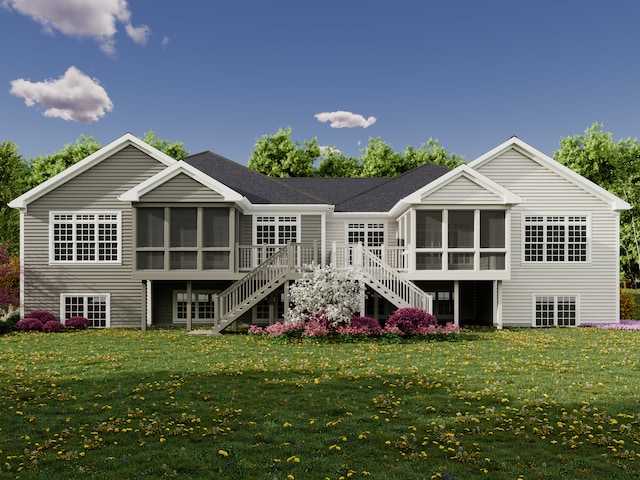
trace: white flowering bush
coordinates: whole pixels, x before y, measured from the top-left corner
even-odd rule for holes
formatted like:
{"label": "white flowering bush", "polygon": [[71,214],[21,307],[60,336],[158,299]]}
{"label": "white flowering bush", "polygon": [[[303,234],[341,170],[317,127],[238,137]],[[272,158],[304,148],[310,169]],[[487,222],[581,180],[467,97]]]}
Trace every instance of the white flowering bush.
{"label": "white flowering bush", "polygon": [[359,280],[354,269],[339,269],[333,266],[318,267],[306,273],[290,287],[291,302],[295,305],[289,311],[286,319],[288,323],[300,323],[307,322],[312,314],[322,311],[331,325],[336,326],[340,324],[349,324],[354,313],[360,310],[361,304],[365,294],[365,287],[363,282]]}

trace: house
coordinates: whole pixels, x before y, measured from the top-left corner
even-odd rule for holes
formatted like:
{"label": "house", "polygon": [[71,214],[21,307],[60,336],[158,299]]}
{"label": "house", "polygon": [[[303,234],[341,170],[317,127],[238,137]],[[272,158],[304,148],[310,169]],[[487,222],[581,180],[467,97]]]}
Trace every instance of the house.
{"label": "house", "polygon": [[630,205],[514,137],[473,161],[452,170],[429,163],[395,178],[360,179],[344,178],[269,178],[208,151],[176,161],[128,133],[73,166],[9,203],[21,213],[22,312],[45,308],[65,319],[78,314],[90,319],[94,327],[211,326],[216,331],[241,323],[268,323],[282,318],[289,303],[287,286],[311,265],[354,266],[369,290],[361,313],[383,320],[398,306],[425,307],[443,321],[467,324],[534,327],[573,326],[588,322],[617,322],[619,318],[619,213]]}

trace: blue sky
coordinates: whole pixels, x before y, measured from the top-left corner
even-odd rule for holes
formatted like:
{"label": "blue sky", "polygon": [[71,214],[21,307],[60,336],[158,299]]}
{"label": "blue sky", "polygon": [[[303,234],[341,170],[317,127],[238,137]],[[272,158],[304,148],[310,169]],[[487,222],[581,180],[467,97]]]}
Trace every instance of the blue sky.
{"label": "blue sky", "polygon": [[291,126],[294,141],[317,139],[319,144],[336,148],[356,157],[371,137],[380,137],[398,150],[436,138],[444,148],[472,160],[514,135],[551,156],[562,137],[581,133],[596,120],[617,139],[638,136],[640,122],[640,1],[613,1],[373,0],[292,0],[215,2],[203,0],[172,1],[100,0],[0,0],[0,44],[4,45],[0,73],[0,141],[14,140],[25,159],[55,152],[81,135],[94,136],[103,146],[127,132],[140,136],[152,129],[159,138],[182,142],[191,153],[209,150],[245,164],[258,138]]}

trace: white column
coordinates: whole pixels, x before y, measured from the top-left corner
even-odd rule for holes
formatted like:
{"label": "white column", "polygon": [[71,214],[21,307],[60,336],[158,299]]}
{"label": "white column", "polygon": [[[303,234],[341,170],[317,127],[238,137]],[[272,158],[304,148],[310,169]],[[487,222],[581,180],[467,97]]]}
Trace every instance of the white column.
{"label": "white column", "polygon": [[503,329],[502,301],[502,280],[497,280],[493,282],[494,298],[494,324],[497,329]]}
{"label": "white column", "polygon": [[459,281],[455,279],[454,284],[454,290],[453,294],[454,306],[454,322],[455,326],[460,324],[459,311],[459,304],[460,300],[459,291]]}

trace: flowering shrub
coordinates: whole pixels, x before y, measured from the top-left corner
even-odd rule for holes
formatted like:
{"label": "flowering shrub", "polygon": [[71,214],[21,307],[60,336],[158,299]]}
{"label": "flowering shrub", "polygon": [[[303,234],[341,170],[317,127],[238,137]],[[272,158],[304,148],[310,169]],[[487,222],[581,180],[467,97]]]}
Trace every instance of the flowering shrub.
{"label": "flowering shrub", "polygon": [[71,317],[65,321],[65,326],[69,329],[82,330],[86,329],[90,327],[90,322],[87,318],[79,316]]}
{"label": "flowering shrub", "polygon": [[60,322],[57,320],[49,320],[42,325],[42,331],[47,333],[58,332],[65,330],[65,326]]}
{"label": "flowering shrub", "polygon": [[16,308],[19,304],[20,266],[19,257],[10,257],[7,252],[8,247],[8,243],[0,244],[0,308],[6,308],[12,306]]}
{"label": "flowering shrub", "polygon": [[620,320],[620,323],[586,323],[579,325],[582,327],[589,327],[606,329],[627,330],[640,330],[640,321],[636,320]]}
{"label": "flowering shrub", "polygon": [[290,288],[291,300],[295,306],[290,310],[287,316],[287,322],[292,323],[307,322],[312,313],[323,311],[328,321],[334,326],[340,323],[349,323],[354,312],[358,311],[364,294],[364,284],[356,279],[355,271],[351,269],[338,269],[332,266],[318,267],[310,272],[305,272],[301,278],[295,281]]}
{"label": "flowering shrub", "polygon": [[378,321],[369,317],[353,316],[351,320],[350,324],[342,324],[337,327],[337,332],[342,335],[361,335],[374,336],[383,334],[383,330]]}
{"label": "flowering shrub", "polygon": [[43,324],[49,321],[53,320],[58,321],[57,317],[52,313],[46,310],[35,310],[33,311],[24,317],[26,318],[27,317],[39,319]]}
{"label": "flowering shrub", "polygon": [[[386,343],[398,343],[404,338],[413,337],[427,339],[450,339],[453,335],[461,332],[460,327],[449,322],[444,326],[432,323],[435,317],[423,311],[422,315],[414,312],[413,316],[409,315],[409,318],[422,318],[422,322],[417,322],[411,333],[407,333],[398,327],[398,322],[388,322],[384,329],[375,319],[368,317],[352,316],[350,323],[341,323],[335,326],[330,322],[323,310],[310,315],[307,322],[292,323],[286,322],[279,322],[267,327],[251,326],[248,331],[249,335],[266,336],[283,340],[296,339],[321,340],[348,342],[361,338],[377,338]],[[408,318],[401,314],[397,318]],[[420,310],[418,309],[404,309],[408,310]]]}
{"label": "flowering shrub", "polygon": [[436,317],[430,314],[423,309],[417,308],[400,308],[393,313],[386,322],[386,326],[390,328],[395,327],[402,332],[402,334],[407,336],[418,335],[426,335],[435,332],[431,327],[437,327],[437,321]]}
{"label": "flowering shrub", "polygon": [[0,334],[8,333],[15,330],[16,323],[20,320],[20,316],[19,311],[14,311],[9,314],[4,318],[0,320]]}
{"label": "flowering shrub", "polygon": [[42,331],[43,324],[41,320],[37,318],[31,317],[26,317],[21,320],[17,322],[15,326],[17,330],[24,331]]}

